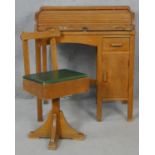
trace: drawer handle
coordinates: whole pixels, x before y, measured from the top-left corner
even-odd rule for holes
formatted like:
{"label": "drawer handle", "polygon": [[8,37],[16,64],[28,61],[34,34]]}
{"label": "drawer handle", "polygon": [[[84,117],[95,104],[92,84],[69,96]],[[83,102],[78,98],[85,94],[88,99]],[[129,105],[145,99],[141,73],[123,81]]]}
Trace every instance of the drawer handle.
{"label": "drawer handle", "polygon": [[112,47],[122,47],[124,45],[120,43],[121,44],[111,44]]}

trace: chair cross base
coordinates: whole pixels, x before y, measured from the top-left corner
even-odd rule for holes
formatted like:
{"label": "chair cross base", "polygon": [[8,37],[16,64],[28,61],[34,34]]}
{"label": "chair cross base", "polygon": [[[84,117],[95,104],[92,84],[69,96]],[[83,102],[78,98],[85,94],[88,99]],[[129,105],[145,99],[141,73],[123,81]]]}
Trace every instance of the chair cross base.
{"label": "chair cross base", "polygon": [[50,149],[55,150],[57,147],[57,143],[58,139],[69,139],[82,140],[86,137],[85,136],[84,134],[77,131],[69,125],[64,116],[63,112],[58,108],[60,106],[56,105],[60,103],[54,104],[53,102],[53,108],[49,113],[47,119],[43,125],[39,128],[34,131],[30,132],[28,136],[30,137],[28,138],[50,138],[49,144],[48,145],[48,149]]}

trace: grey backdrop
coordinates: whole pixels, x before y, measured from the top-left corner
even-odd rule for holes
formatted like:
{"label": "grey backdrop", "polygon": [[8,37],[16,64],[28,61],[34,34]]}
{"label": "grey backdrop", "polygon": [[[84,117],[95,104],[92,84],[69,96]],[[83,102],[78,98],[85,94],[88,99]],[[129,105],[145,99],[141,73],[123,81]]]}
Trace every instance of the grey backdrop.
{"label": "grey backdrop", "polygon": [[[36,11],[38,11],[39,8],[44,5],[59,6],[84,6],[117,5],[126,5],[130,6],[133,11],[135,12],[136,26],[136,36],[135,69],[135,89],[134,93],[136,99],[139,95],[139,65],[138,67],[139,61],[139,37],[138,39],[139,33],[138,29],[139,25],[138,23],[139,19],[139,1],[137,0],[28,0],[16,0],[16,29],[15,34],[16,44],[15,42],[16,47],[15,51],[16,51],[15,55],[16,59],[16,71],[15,75],[16,83],[15,87],[16,89],[16,97],[21,98],[29,97],[29,95],[27,95],[23,92],[22,87],[22,76],[24,73],[23,63],[22,56],[22,50],[20,37],[20,33],[23,31],[33,31],[34,29],[34,15]],[[88,73],[91,77],[95,77],[96,63],[95,47],[86,46],[77,44],[70,44],[66,45],[63,44],[59,45],[59,60],[60,68],[64,68],[64,67],[81,71]],[[32,57],[31,61],[33,61],[34,55],[34,48],[31,44],[31,57]],[[34,65],[33,67],[33,72],[34,70]]]}

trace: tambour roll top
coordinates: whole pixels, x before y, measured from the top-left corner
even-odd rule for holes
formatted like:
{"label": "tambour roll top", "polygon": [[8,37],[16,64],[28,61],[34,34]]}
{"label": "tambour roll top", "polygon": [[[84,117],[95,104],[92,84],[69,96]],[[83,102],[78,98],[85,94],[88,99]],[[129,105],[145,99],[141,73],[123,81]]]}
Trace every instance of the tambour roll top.
{"label": "tambour roll top", "polygon": [[134,14],[130,9],[129,7],[125,6],[110,6],[98,7],[84,7],[78,6],[72,7],[74,6],[68,7],[61,7],[45,6],[40,8],[39,12],[36,13],[36,30],[39,31],[44,31],[53,28],[57,28],[61,30],[62,31],[102,31],[106,30],[115,31],[130,31],[134,30]]}

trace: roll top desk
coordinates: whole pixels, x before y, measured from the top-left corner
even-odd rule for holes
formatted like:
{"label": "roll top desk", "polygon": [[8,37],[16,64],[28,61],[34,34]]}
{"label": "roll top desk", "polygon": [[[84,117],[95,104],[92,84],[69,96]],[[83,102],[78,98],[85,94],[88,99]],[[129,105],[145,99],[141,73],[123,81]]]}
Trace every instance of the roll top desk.
{"label": "roll top desk", "polygon": [[[134,69],[135,31],[134,18],[134,14],[129,7],[125,6],[112,6],[84,7],[62,7],[44,6],[37,12],[35,17],[36,21],[35,28],[36,31],[45,31],[45,30],[57,28],[61,30],[62,36],[56,41],[62,43],[78,43],[96,46],[97,48],[96,55],[97,53],[96,62],[96,79],[90,79],[92,85],[95,84],[97,92],[96,94],[97,100],[97,120],[102,121],[102,101],[107,100],[115,100],[126,101],[128,106],[128,121],[132,120],[133,114],[133,89]],[[40,67],[38,67],[38,71],[41,71]],[[37,59],[39,60],[39,56]]]}

